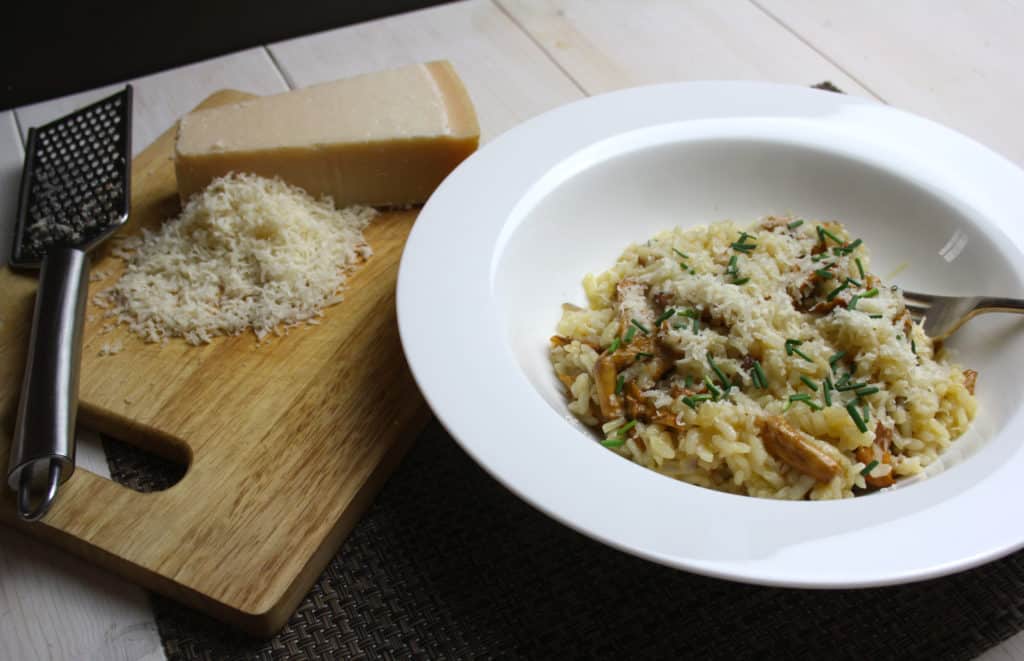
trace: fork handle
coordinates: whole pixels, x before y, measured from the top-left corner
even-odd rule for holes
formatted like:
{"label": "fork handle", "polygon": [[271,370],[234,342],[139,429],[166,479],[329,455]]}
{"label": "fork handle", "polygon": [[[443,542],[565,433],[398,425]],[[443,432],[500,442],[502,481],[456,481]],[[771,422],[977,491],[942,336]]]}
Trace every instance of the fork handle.
{"label": "fork handle", "polygon": [[973,311],[975,314],[983,312],[1010,312],[1020,313],[1024,312],[1024,300],[1020,299],[999,297],[981,297],[975,306]]}
{"label": "fork handle", "polygon": [[53,247],[45,256],[42,263],[27,357],[9,463],[8,485],[18,493],[18,514],[22,519],[35,520],[44,515],[56,496],[58,484],[69,478],[74,469],[75,436],[82,330],[88,283],[88,256],[83,250],[67,247]]}

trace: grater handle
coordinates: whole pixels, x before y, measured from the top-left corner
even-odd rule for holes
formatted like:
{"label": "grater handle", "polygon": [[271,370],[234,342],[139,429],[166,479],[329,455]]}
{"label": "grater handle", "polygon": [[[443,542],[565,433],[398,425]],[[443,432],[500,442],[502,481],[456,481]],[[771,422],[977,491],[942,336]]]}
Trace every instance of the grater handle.
{"label": "grater handle", "polygon": [[10,457],[8,483],[18,494],[18,515],[25,520],[37,520],[45,514],[55,498],[58,485],[69,477],[74,470],[75,440],[75,423],[78,401],[78,388],[84,314],[88,284],[88,255],[78,248],[56,246],[49,250],[42,263],[27,357]]}

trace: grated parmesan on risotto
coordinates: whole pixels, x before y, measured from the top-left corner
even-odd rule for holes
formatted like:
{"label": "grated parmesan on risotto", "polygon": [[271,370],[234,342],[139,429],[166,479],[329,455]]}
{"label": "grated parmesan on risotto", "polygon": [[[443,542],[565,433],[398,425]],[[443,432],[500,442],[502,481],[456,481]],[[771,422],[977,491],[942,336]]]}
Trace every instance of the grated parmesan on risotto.
{"label": "grated parmesan on risotto", "polygon": [[771,217],[746,230],[731,222],[662,232],[643,245],[630,245],[610,270],[584,279],[589,308],[566,305],[552,342],[551,361],[569,396],[568,409],[585,424],[600,428],[606,448],[667,476],[705,487],[752,496],[788,499],[836,499],[890,486],[900,477],[917,474],[965,431],[976,414],[975,372],[952,364],[912,319],[897,288],[884,286],[872,272],[864,242],[850,237],[842,225]]}
{"label": "grated parmesan on risotto", "polygon": [[349,269],[372,253],[361,232],[378,212],[369,207],[353,206],[337,210],[329,198],[316,200],[302,190],[278,180],[247,174],[230,174],[213,181],[202,193],[192,196],[179,217],[165,223],[158,232],[144,231],[143,237],[124,242],[116,254],[128,260],[127,269],[114,286],[98,295],[94,302],[147,341],[156,342],[178,336],[195,345],[209,342],[213,336],[239,334],[251,327],[261,341],[268,333],[304,322],[313,324],[323,308],[341,300],[340,291]]}

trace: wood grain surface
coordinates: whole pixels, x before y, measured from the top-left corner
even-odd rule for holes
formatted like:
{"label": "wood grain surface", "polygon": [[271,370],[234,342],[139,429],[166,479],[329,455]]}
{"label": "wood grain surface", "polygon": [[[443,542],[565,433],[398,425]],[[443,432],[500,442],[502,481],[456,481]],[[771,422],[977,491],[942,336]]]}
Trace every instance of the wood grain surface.
{"label": "wood grain surface", "polygon": [[[9,491],[0,503],[0,518],[134,580],[255,634],[268,634],[280,627],[330,558],[429,415],[404,362],[395,319],[394,292],[399,256],[416,214],[410,211],[381,214],[364,233],[375,254],[350,276],[343,302],[329,309],[321,325],[296,329],[261,346],[251,334],[219,339],[204,347],[190,347],[179,341],[149,345],[120,329],[104,333],[103,311],[90,303],[87,314],[80,387],[79,423],[190,464],[184,479],[166,491],[143,495],[79,470],[64,485],[56,505],[40,524],[15,522]],[[7,292],[0,307],[0,451],[7,456],[36,283],[31,276],[0,270],[0,290]],[[127,233],[154,226],[178,212],[172,157],[172,129],[141,153],[133,163],[133,210]],[[122,266],[105,245],[95,254],[94,273],[110,272],[108,279],[92,283],[90,295],[110,284]],[[232,102],[248,95],[226,90],[206,99],[204,106]],[[103,344],[123,341],[124,351],[112,356],[99,356]]]}

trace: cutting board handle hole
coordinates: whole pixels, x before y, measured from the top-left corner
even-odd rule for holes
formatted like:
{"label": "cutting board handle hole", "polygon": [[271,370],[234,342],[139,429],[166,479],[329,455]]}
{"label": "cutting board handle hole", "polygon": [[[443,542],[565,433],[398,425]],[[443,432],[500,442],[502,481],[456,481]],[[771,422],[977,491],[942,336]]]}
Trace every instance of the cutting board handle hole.
{"label": "cutting board handle hole", "polygon": [[184,457],[174,459],[152,453],[140,448],[103,435],[102,440],[112,480],[122,485],[142,493],[148,493],[166,490],[178,483],[185,475],[189,466]]}

